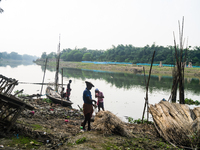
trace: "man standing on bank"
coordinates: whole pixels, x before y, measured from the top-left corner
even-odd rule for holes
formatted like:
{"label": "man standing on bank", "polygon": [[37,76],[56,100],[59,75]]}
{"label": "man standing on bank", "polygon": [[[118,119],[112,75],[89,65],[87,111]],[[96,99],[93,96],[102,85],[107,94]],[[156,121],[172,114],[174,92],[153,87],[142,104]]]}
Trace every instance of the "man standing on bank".
{"label": "man standing on bank", "polygon": [[84,122],[80,125],[82,126],[84,131],[85,131],[85,126],[88,121],[88,131],[90,131],[91,130],[90,123],[93,111],[93,103],[92,103],[93,101],[96,105],[96,101],[94,100],[92,100],[92,96],[90,91],[94,86],[91,82],[85,81],[86,85],[86,88],[83,93],[83,102],[84,100],[83,108],[84,118],[85,116]]}
{"label": "man standing on bank", "polygon": [[66,98],[69,102],[70,98],[69,99],[71,92],[71,90],[72,90],[70,86],[70,85],[72,81],[73,80],[69,80],[69,83],[67,84],[66,97]]}

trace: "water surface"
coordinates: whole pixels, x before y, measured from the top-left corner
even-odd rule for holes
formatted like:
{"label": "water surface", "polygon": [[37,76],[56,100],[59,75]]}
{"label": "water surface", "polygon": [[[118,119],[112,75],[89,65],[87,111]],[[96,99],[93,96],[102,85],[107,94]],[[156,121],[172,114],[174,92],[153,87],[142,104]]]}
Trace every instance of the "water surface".
{"label": "water surface", "polygon": [[[96,87],[105,94],[104,103],[105,109],[110,111],[115,114],[123,120],[125,120],[124,116],[128,116],[137,119],[142,117],[143,110],[144,106],[144,99],[146,96],[146,89],[145,84],[144,75],[140,74],[116,73],[108,72],[104,71],[90,70],[85,70],[69,68],[63,68],[63,78],[64,84],[67,84],[70,79],[72,80],[71,87],[72,88],[71,95],[71,100],[74,104],[71,106],[78,109],[78,105],[81,106],[83,105],[82,95],[85,88],[86,88],[85,81],[89,81],[93,83],[95,87],[91,89],[92,95],[94,100],[94,91]],[[44,67],[36,65],[32,63],[28,65],[21,64],[16,66],[4,65],[0,65],[0,73],[8,77],[17,79],[19,82],[36,83],[41,83],[43,79],[44,71]],[[158,76],[151,76],[148,95],[150,105],[157,103],[164,98],[168,100],[171,91],[172,81],[172,77]],[[190,98],[194,100],[199,100],[200,83],[198,78],[185,78],[185,97]],[[14,91],[24,89],[24,93],[29,94],[33,94],[40,93],[41,89],[41,85],[31,84],[20,84],[15,87]],[[47,68],[45,78],[45,83],[54,82],[55,72],[55,68]],[[46,85],[45,87],[44,85],[42,94],[45,94]],[[59,79],[60,84],[61,82],[61,72],[60,70]]]}

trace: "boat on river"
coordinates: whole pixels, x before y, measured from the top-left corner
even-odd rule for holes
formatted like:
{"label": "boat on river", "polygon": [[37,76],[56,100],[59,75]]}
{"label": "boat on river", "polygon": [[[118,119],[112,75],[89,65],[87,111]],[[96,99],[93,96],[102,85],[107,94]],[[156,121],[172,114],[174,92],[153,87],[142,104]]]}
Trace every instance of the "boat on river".
{"label": "boat on river", "polygon": [[63,106],[67,107],[72,105],[73,103],[71,101],[67,100],[66,99],[61,97],[61,95],[52,88],[49,86],[46,88],[46,95],[53,103],[57,104],[61,104]]}

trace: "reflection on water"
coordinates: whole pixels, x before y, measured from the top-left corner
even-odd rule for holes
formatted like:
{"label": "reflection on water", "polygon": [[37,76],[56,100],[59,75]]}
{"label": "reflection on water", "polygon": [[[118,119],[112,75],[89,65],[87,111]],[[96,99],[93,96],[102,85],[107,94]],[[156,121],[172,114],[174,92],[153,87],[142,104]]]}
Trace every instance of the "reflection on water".
{"label": "reflection on water", "polygon": [[9,67],[14,68],[20,65],[22,65],[26,66],[34,64],[33,63],[33,61],[28,61],[14,60],[2,60],[4,61],[0,61],[0,66],[2,67],[11,66]]}
{"label": "reflection on water", "polygon": [[[90,79],[102,79],[114,86],[118,88],[129,89],[133,88],[134,87],[138,87],[145,88],[145,82],[144,75],[142,74],[121,73],[117,73],[106,71],[91,70],[81,69],[67,68],[63,68],[63,76],[69,78],[74,78],[84,80],[89,78]],[[149,90],[150,94],[151,93],[155,90],[169,91],[171,89],[172,85],[172,77],[166,76],[158,76],[152,75],[150,79]],[[200,85],[200,83],[199,79],[195,78],[185,78],[184,85],[185,83],[185,90],[189,90],[193,92],[194,93],[199,93],[200,89],[199,83]],[[55,71],[55,69],[53,68],[46,68],[50,71]],[[148,80],[148,76],[146,74],[146,81]],[[44,69],[43,66],[42,69]]]}

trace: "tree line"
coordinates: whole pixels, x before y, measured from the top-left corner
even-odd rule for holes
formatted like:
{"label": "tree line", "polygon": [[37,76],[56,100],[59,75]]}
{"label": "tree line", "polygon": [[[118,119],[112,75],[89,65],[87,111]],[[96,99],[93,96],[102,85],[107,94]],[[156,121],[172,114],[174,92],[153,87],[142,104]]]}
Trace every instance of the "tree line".
{"label": "tree line", "polygon": [[[130,62],[135,64],[138,63],[150,63],[152,58],[153,52],[156,51],[154,58],[154,63],[160,63],[161,60],[163,64],[174,64],[175,60],[175,51],[174,46],[168,46],[166,47],[153,44],[151,46],[147,45],[143,47],[135,47],[131,45],[121,45],[123,44],[116,46],[112,46],[112,48],[105,50],[91,50],[86,48],[76,49],[78,48],[73,49],[67,48],[69,49],[63,49],[60,54],[60,58],[64,61],[100,61],[121,62]],[[192,49],[190,45],[189,48],[183,52],[182,56],[186,56],[186,62],[192,62],[193,65],[200,66],[200,47],[196,46]],[[52,52],[49,54],[48,54],[44,51],[41,56],[42,59],[49,58],[56,58],[57,56],[56,52]]]}
{"label": "tree line", "polygon": [[8,53],[6,52],[0,52],[0,60],[3,59],[10,60],[8,59],[15,60],[31,60],[32,61],[37,59],[39,57],[35,56],[27,55],[28,54],[21,55],[15,52]]}

